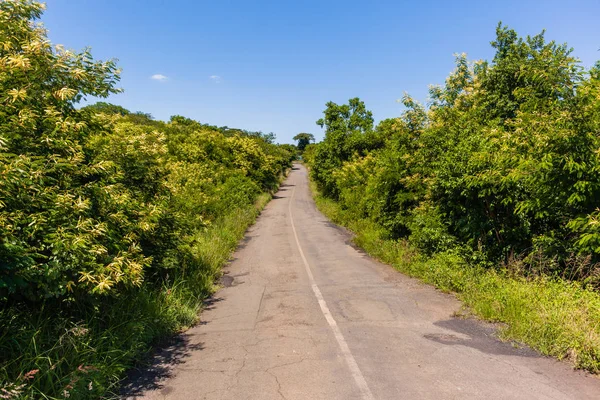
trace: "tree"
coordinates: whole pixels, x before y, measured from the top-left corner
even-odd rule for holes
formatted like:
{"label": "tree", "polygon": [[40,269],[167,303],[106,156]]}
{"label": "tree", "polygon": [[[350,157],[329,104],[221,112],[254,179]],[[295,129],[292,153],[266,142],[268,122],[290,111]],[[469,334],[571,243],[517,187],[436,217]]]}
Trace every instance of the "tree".
{"label": "tree", "polygon": [[87,110],[98,113],[102,113],[112,115],[119,114],[117,115],[125,116],[131,114],[130,111],[121,106],[105,102],[96,102],[95,104],[89,105],[82,108],[82,110]]}
{"label": "tree", "polygon": [[325,128],[325,137],[316,150],[314,156],[314,165],[312,171],[313,177],[325,195],[337,198],[338,191],[333,178],[333,172],[341,167],[342,163],[350,159],[355,152],[361,154],[370,147],[368,135],[372,133],[374,120],[371,112],[367,110],[365,104],[358,98],[351,98],[348,104],[339,105],[333,102],[327,102],[324,117],[315,122],[320,126]]}
{"label": "tree", "polygon": [[573,277],[591,276],[592,266],[600,260],[600,237],[598,200],[600,196],[600,135],[600,64],[586,71],[567,45],[545,40],[544,33],[522,38],[513,30],[499,23],[492,46],[497,52],[492,60],[470,62],[465,54],[457,55],[455,68],[443,86],[431,86],[429,107],[423,107],[407,95],[402,99],[406,110],[400,118],[382,121],[373,132],[371,115],[357,98],[346,105],[329,104],[318,124],[326,129],[325,140],[306,151],[312,175],[323,194],[340,201],[345,212],[358,218],[368,217],[383,227],[391,238],[406,238],[413,245],[426,252],[443,251],[455,242],[474,252],[473,257],[487,266],[519,258],[537,274],[540,270]]}
{"label": "tree", "polygon": [[314,135],[309,133],[300,133],[293,137],[293,140],[298,141],[297,147],[300,153],[304,152],[305,149],[310,143],[315,141]]}

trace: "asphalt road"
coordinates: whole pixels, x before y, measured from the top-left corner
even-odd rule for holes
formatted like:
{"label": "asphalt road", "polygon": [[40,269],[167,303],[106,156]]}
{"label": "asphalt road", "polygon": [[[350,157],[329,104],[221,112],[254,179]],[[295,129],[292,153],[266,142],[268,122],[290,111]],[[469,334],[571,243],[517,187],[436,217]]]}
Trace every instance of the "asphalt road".
{"label": "asphalt road", "polygon": [[208,304],[201,317],[201,323],[180,336],[156,354],[151,367],[133,375],[124,392],[124,398],[167,399],[324,399],[357,399],[600,399],[600,379],[572,369],[569,365],[495,339],[494,327],[474,320],[453,317],[461,305],[455,298],[415,281],[372,259],[351,245],[349,235],[318,212],[309,192],[306,168],[297,165],[280,190],[250,230],[225,271],[222,288]]}

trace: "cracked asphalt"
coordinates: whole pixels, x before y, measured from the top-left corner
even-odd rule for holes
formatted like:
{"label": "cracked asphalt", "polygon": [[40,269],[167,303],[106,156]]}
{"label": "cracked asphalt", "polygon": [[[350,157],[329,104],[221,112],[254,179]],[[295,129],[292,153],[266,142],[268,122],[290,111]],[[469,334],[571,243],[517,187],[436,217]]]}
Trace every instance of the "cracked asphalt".
{"label": "cracked asphalt", "polygon": [[[351,235],[329,222],[316,208],[309,191],[306,168],[296,165],[276,196],[267,206],[238,249],[222,280],[223,286],[207,304],[198,325],[175,338],[156,353],[150,366],[133,373],[123,389],[122,399],[327,399],[569,399],[600,399],[600,379],[574,370],[566,363],[543,357],[529,349],[499,341],[495,335],[495,327],[475,320],[452,317],[462,308],[454,297],[405,276],[365,255],[350,244]],[[368,388],[360,388],[360,377]],[[353,359],[357,368],[351,368]]]}

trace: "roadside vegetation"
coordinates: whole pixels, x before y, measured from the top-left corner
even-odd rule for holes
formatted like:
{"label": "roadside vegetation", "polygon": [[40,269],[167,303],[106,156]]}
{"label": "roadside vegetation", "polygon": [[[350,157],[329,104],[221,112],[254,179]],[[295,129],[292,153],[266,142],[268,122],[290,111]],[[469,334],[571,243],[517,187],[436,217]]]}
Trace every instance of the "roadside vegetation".
{"label": "roadside vegetation", "polygon": [[228,128],[215,128],[177,115],[167,122],[155,121],[149,115],[106,103],[80,108],[75,107],[86,97],[105,97],[118,91],[119,72],[114,61],[95,61],[88,51],[77,53],[49,43],[45,29],[36,22],[44,10],[40,3],[27,0],[0,1],[0,399],[97,399],[115,390],[125,371],[146,354],[153,343],[194,323],[203,300],[212,293],[221,269],[247,228],[267,201],[295,156],[295,148],[273,144],[274,136]]}
{"label": "roadside vegetation", "polygon": [[456,68],[441,86],[430,86],[428,106],[423,106],[406,94],[402,101],[406,108],[400,117],[384,120],[376,126],[364,103],[356,98],[343,105],[328,103],[319,124],[326,132],[323,142],[307,145],[302,156],[309,166],[319,208],[336,222],[348,227],[356,233],[356,242],[371,254],[410,275],[457,294],[474,313],[485,319],[503,323],[502,336],[521,342],[560,359],[569,358],[575,366],[596,373],[600,372],[600,64],[585,70],[567,45],[545,40],[544,34],[524,38],[500,23],[492,45],[497,52],[491,61],[469,61],[464,54],[456,56]]}

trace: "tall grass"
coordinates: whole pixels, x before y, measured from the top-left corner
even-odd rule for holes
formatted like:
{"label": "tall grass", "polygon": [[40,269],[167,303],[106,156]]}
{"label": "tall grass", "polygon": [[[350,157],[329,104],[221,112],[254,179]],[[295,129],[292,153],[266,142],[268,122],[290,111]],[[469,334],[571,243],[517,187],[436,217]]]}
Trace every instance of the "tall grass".
{"label": "tall grass", "polygon": [[265,193],[259,196],[255,204],[236,209],[216,221],[190,241],[189,254],[199,261],[195,269],[186,271],[163,283],[161,287],[145,286],[140,290],[94,305],[73,303],[40,302],[37,308],[21,308],[7,307],[0,310],[0,399],[96,399],[117,391],[119,381],[127,370],[147,354],[153,344],[159,340],[189,327],[196,322],[204,299],[216,290],[215,282],[247,228],[272,197]]}
{"label": "tall grass", "polygon": [[385,230],[370,220],[357,218],[341,208],[338,203],[319,194],[316,187],[311,185],[318,209],[333,221],[348,228],[355,233],[354,242],[374,257],[391,265],[402,273],[415,277],[444,291],[456,293],[473,314],[488,321],[501,322],[500,335],[504,339],[517,341],[528,345],[542,353],[560,359],[567,359],[576,367],[594,373],[600,372],[600,294],[575,282],[542,276],[527,279],[509,273],[507,269],[486,269],[475,266],[463,257],[455,248],[429,257],[419,253],[409,242],[389,239]]}

